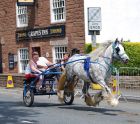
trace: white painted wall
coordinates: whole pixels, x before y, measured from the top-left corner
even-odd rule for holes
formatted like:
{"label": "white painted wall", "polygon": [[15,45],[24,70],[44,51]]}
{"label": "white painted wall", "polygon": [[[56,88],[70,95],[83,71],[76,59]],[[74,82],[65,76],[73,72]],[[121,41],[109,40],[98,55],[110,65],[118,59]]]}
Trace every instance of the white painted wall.
{"label": "white painted wall", "polygon": [[140,0],[84,0],[85,6],[85,32],[86,42],[91,42],[91,37],[92,36],[88,35],[88,26],[87,8],[90,7],[101,7],[102,21],[102,29],[100,35],[97,35],[97,42],[104,42],[108,40],[113,40],[117,38],[118,37],[119,39],[123,38],[124,40],[128,40],[138,42],[140,41]]}

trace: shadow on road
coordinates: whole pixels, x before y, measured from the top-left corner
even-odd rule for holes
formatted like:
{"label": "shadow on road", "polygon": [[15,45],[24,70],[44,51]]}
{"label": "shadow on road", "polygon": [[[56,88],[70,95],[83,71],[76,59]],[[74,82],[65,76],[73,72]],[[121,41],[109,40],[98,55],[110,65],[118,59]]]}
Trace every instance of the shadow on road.
{"label": "shadow on road", "polygon": [[37,102],[39,103],[35,102],[32,107],[56,107],[67,106],[63,103],[41,103]]}
{"label": "shadow on road", "polygon": [[[116,116],[116,115],[119,115],[117,113],[119,113],[119,112],[126,112],[121,110],[116,110],[116,109],[107,109],[107,108],[94,108],[94,107],[88,107],[89,106],[85,107],[85,106],[80,107],[80,106],[64,106],[64,107],[58,107],[62,109],[73,109],[73,110],[78,110],[78,111],[91,111],[92,112],[100,113],[105,115],[109,115],[109,116]],[[118,112],[116,113],[116,112]]]}
{"label": "shadow on road", "polygon": [[0,101],[0,123],[3,124],[24,124],[28,122],[29,124],[29,122],[32,123],[37,124],[39,123],[35,120],[24,120],[24,116],[25,118],[29,117],[33,117],[37,116],[39,116],[37,115],[41,113],[36,112],[33,110],[29,108],[23,107],[23,103],[22,102],[18,102],[14,101],[16,102],[6,101]]}

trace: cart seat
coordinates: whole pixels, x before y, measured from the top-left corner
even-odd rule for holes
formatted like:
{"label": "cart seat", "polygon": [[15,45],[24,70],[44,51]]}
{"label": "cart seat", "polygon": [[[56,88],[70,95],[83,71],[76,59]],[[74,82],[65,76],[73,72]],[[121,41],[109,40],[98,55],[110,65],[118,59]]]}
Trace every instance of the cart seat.
{"label": "cart seat", "polygon": [[38,77],[36,75],[32,74],[25,74],[25,79],[23,80],[29,83],[32,81],[33,81]]}

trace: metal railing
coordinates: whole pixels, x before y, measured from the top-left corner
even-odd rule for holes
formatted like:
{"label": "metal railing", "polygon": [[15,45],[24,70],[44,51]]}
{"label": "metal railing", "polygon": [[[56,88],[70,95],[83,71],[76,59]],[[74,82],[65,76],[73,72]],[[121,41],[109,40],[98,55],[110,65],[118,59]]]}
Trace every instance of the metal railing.
{"label": "metal railing", "polygon": [[137,99],[140,100],[140,68],[134,67],[120,67],[118,70],[118,75],[115,77],[117,77],[117,81],[119,85],[119,88],[121,92],[123,95],[124,96],[127,98]]}

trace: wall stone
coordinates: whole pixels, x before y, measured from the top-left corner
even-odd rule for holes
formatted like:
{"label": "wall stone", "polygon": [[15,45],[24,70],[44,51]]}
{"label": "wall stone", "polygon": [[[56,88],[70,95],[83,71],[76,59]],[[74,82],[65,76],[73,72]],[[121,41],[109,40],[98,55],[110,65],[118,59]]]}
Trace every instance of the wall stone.
{"label": "wall stone", "polygon": [[[119,77],[120,81],[119,79],[120,83],[119,81],[120,85],[120,88],[131,89],[140,89],[140,76],[121,76]],[[23,74],[12,74],[13,79],[14,87],[18,87],[22,88],[23,86],[23,80],[25,79]],[[7,82],[8,74],[0,74],[0,86],[2,87],[6,87]],[[78,83],[78,87],[77,85],[78,88],[82,88],[82,84],[81,86],[82,83]],[[115,78],[114,76],[113,79]]]}
{"label": "wall stone", "polygon": [[[25,75],[19,74],[11,74],[11,75],[13,79],[14,86],[15,88],[19,87],[22,88],[23,86],[23,80],[25,79],[24,76]],[[6,87],[8,76],[8,74],[0,74],[0,86],[2,87]]]}

